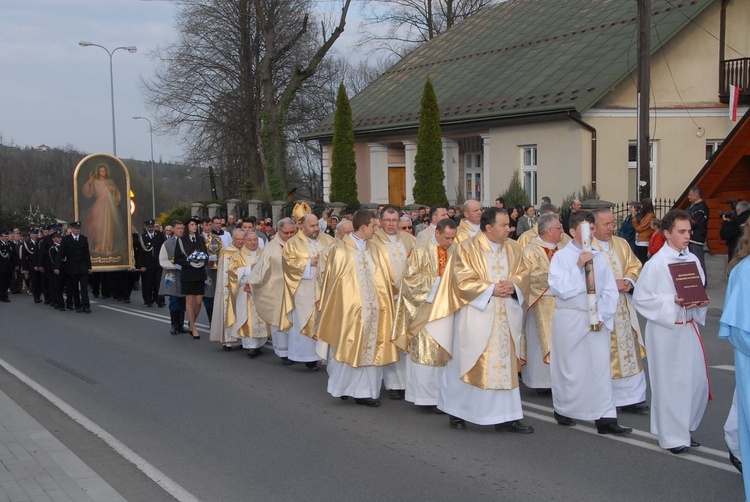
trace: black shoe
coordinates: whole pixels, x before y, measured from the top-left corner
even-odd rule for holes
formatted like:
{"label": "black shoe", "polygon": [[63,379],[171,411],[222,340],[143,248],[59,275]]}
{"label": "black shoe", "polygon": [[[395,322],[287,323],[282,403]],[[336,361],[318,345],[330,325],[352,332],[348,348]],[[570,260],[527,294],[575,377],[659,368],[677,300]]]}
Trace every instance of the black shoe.
{"label": "black shoe", "polygon": [[401,400],[405,398],[405,390],[403,389],[391,389],[393,390],[389,390],[389,399],[396,400]]}
{"label": "black shoe", "polygon": [[248,357],[252,359],[253,359],[262,354],[261,348],[257,348],[253,349],[249,349],[248,352]]}
{"label": "black shoe", "polygon": [[232,345],[223,345],[222,347],[224,351],[231,351],[233,349]]}
{"label": "black shoe", "polygon": [[362,405],[370,407],[378,407],[380,406],[380,402],[378,400],[370,398],[355,398],[355,403],[359,405]]}
{"label": "black shoe", "polygon": [[157,303],[158,308],[164,308],[166,304],[163,302],[161,303]]}
{"label": "black shoe", "polygon": [[153,303],[145,303],[145,306],[151,308],[149,307],[153,307]]}
{"label": "black shoe", "polygon": [[451,415],[449,415],[449,426],[454,429],[457,429],[462,430],[467,428],[465,420],[459,418]]}
{"label": "black shoe", "polygon": [[689,451],[689,447],[685,446],[678,446],[680,447],[669,448],[668,451],[676,455],[679,454],[684,453]]}
{"label": "black shoe", "polygon": [[177,331],[179,334],[183,334],[190,333],[190,332],[188,329],[184,328],[184,324],[182,325],[178,325],[177,327]]}
{"label": "black shoe", "polygon": [[729,452],[729,459],[733,466],[741,473],[743,472],[742,467],[742,462],[731,452]]}
{"label": "black shoe", "polygon": [[175,325],[171,325],[170,331],[170,335],[176,335],[178,334],[177,327]]}
{"label": "black shoe", "polygon": [[432,406],[432,413],[438,415],[445,415],[446,413],[435,406]]}
{"label": "black shoe", "polygon": [[538,395],[545,396],[551,396],[552,394],[552,390],[549,388],[537,388],[539,389],[535,389],[535,390]]}
{"label": "black shoe", "polygon": [[0,301],[6,303],[10,303],[10,299],[6,297],[2,297],[1,299],[0,297]]}
{"label": "black shoe", "polygon": [[39,304],[37,303],[42,303],[42,300],[38,298],[35,298],[34,301],[34,303]]}
{"label": "black shoe", "polygon": [[523,424],[520,420],[515,420],[512,421],[494,425],[497,432],[511,432],[521,434],[530,434],[534,432],[534,427]]}
{"label": "black shoe", "polygon": [[76,307],[78,308],[75,308],[75,312],[78,313],[82,313],[83,311],[84,310],[80,307]]}
{"label": "black shoe", "polygon": [[125,298],[124,300],[123,298],[123,303],[128,304],[130,303],[130,299],[129,298]]}
{"label": "black shoe", "polygon": [[307,369],[311,372],[314,372],[318,371],[317,361],[312,361],[308,362],[305,362],[305,365]]}
{"label": "black shoe", "polygon": [[56,309],[62,312],[66,312],[67,309],[63,306],[61,306]]}
{"label": "black shoe", "polygon": [[598,434],[604,434],[621,435],[628,434],[632,432],[632,428],[623,427],[616,423],[610,423],[597,427]]}
{"label": "black shoe", "polygon": [[292,361],[287,357],[281,357],[281,359],[282,365],[289,366],[294,364],[294,361]]}
{"label": "black shoe", "polygon": [[73,305],[66,305],[66,309],[68,310],[72,310],[70,311],[74,310],[74,309]]}
{"label": "black shoe", "polygon": [[701,445],[702,444],[696,441],[691,437],[690,442],[690,447],[700,447]]}
{"label": "black shoe", "polygon": [[559,414],[557,412],[553,412],[553,415],[558,424],[564,426],[572,426],[576,425],[576,422],[570,418]]}
{"label": "black shoe", "polygon": [[85,306],[83,306],[82,309],[83,313],[87,313],[90,314],[91,312],[91,310],[89,306],[87,305]]}
{"label": "black shoe", "polygon": [[650,411],[650,407],[643,402],[637,403],[630,405],[621,407],[620,410],[622,411],[629,412],[635,414],[645,414]]}

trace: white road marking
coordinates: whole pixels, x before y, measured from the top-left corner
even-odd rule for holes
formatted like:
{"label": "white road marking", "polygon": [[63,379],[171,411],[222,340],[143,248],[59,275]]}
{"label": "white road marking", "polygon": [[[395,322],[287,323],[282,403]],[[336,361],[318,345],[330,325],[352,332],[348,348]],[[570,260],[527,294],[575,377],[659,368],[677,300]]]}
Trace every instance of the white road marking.
{"label": "white road marking", "polygon": [[16,377],[41,395],[73,420],[101,439],[124,458],[132,463],[142,472],[180,502],[200,502],[200,500],[163,473],[109,433],[37,382],[4,360],[0,358],[0,366]]}
{"label": "white road marking", "polygon": [[[168,316],[157,314],[152,314],[129,308],[101,305],[99,308],[106,309],[139,317],[153,320],[165,323],[170,323],[171,321]],[[210,326],[202,323],[196,323],[196,327],[202,328],[204,332],[208,333]]]}
{"label": "white road marking", "polygon": [[[599,435],[596,428],[579,424],[571,428],[585,433],[598,435],[605,438],[623,442],[649,450],[667,454],[739,474],[731,464],[718,462],[714,460],[704,458],[690,453],[686,454],[674,455],[658,446],[654,441],[656,437],[648,432],[639,430],[634,428],[630,436],[636,436],[651,440],[653,442],[647,442],[629,437],[606,435]],[[723,451],[703,446],[693,448],[689,451],[701,452],[721,458],[728,459],[728,453]],[[524,416],[529,416],[550,423],[557,424],[556,420],[550,416],[528,411],[524,411]],[[523,401],[523,406],[552,414],[554,412],[553,408],[533,403]]]}
{"label": "white road marking", "polygon": [[710,368],[718,369],[735,372],[735,366],[731,365],[717,365],[715,366],[710,366]]}

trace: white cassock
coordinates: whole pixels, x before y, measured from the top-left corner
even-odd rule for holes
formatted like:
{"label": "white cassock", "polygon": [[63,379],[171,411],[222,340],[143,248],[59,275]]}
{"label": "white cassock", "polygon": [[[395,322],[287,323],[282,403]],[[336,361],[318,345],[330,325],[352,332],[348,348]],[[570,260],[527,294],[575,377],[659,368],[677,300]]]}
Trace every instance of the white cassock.
{"label": "white cassock", "polygon": [[645,337],[649,363],[649,378],[652,392],[651,409],[651,433],[658,435],[660,446],[666,449],[690,445],[691,439],[690,432],[696,430],[701,421],[710,396],[708,373],[702,340],[696,324],[704,325],[707,308],[694,308],[684,309],[675,303],[676,290],[668,268],[668,264],[694,261],[705,284],[705,278],[698,259],[686,249],[681,253],[666,244],[643,267],[633,297],[633,302],[641,315],[647,319]]}
{"label": "white cassock", "polygon": [[322,360],[316,351],[316,340],[301,333],[302,328],[306,326],[315,307],[315,273],[316,267],[310,267],[309,261],[294,296],[294,307],[291,313],[291,318],[292,326],[288,331],[289,335],[288,356],[290,360],[298,362],[310,362]]}
{"label": "white cassock", "polygon": [[553,316],[550,361],[550,370],[554,410],[558,413],[569,418],[593,421],[602,418],[616,418],[617,414],[613,396],[610,356],[610,337],[618,301],[618,292],[615,279],[604,256],[596,250],[592,251],[595,278],[597,306],[600,321],[604,323],[600,331],[590,331],[589,326],[588,302],[584,270],[578,267],[577,262],[582,249],[572,242],[553,255],[548,278],[550,289],[556,298],[556,308]]}
{"label": "white cassock", "polygon": [[[279,315],[283,293],[282,251],[284,243],[279,237],[270,241],[264,250],[258,263],[252,270],[249,279],[249,284],[253,287],[256,303],[264,302],[259,309],[259,316],[266,322],[270,329],[274,352],[278,357],[283,358],[288,356],[288,332],[278,330]],[[263,298],[259,298],[262,290]],[[262,289],[258,284],[264,285]]]}
{"label": "white cassock", "polygon": [[[243,349],[255,349],[260,348],[267,343],[268,339],[267,333],[266,324],[259,316],[254,301],[248,302],[248,294],[253,295],[245,291],[244,287],[249,284],[253,269],[257,264],[261,255],[261,249],[252,252],[246,267],[243,267],[237,270],[239,287],[236,298],[236,305],[235,309],[237,321],[231,328],[232,336],[241,339]],[[240,336],[237,331],[247,322],[249,318],[251,322],[252,330],[252,337]]]}
{"label": "white cassock", "polygon": [[[391,266],[393,281],[397,288],[400,284],[406,267],[407,253],[406,249],[399,238],[398,234],[391,235],[382,233],[388,237],[388,242],[381,242],[387,251]],[[406,388],[406,357],[400,354],[399,361],[383,367],[383,382],[387,390],[402,390]]]}
{"label": "white cassock", "polygon": [[728,450],[741,461],[741,456],[739,434],[739,418],[738,405],[737,390],[735,387],[732,403],[724,427],[724,437]]}
{"label": "white cassock", "polygon": [[[512,341],[515,347],[520,347],[520,341],[523,312],[518,300],[492,296],[495,282],[509,279],[507,249],[499,250],[499,244],[487,241],[492,250],[485,250],[486,267],[491,283],[486,290],[466,306],[462,307],[451,316],[428,323],[425,328],[445,348],[445,338],[440,335],[442,324],[452,323],[452,341],[450,345],[453,358],[445,364],[437,407],[446,413],[479,425],[492,425],[523,419],[519,386],[509,389],[484,389],[462,381],[461,377],[470,370],[486,346],[497,356],[497,366],[510,367],[510,358],[516,358],[516,350],[506,350],[499,326],[507,328],[508,341]],[[471,342],[479,331],[479,339],[488,340],[484,345]],[[523,299],[523,293],[516,287],[517,298]],[[490,375],[491,380],[498,377]],[[490,331],[488,336],[482,336]]]}

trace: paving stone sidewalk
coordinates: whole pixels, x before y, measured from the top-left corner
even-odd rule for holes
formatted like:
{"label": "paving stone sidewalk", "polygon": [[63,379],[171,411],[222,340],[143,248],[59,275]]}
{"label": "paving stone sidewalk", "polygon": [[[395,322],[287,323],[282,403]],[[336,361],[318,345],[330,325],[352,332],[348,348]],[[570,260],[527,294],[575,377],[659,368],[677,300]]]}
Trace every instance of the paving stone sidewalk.
{"label": "paving stone sidewalk", "polygon": [[91,501],[104,502],[122,502],[126,500],[80,459],[8,396],[0,390],[0,502],[37,502],[64,501],[87,502]]}

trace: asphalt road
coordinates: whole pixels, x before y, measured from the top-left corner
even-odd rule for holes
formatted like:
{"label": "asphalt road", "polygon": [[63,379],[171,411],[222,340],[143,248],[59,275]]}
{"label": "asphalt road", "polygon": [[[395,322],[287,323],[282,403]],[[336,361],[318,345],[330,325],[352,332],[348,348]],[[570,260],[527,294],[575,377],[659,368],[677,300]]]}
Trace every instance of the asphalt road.
{"label": "asphalt road", "polygon": [[[718,318],[711,316],[702,331],[708,356],[714,399],[694,437],[704,445],[678,457],[660,449],[648,430],[648,416],[621,415],[620,424],[636,428],[635,433],[623,439],[597,435],[591,422],[564,429],[552,420],[551,399],[522,388],[527,421],[537,432],[528,436],[494,432],[493,427],[471,426],[465,431],[450,430],[447,417],[429,413],[403,401],[389,401],[384,392],[381,408],[371,409],[330,397],[326,392],[326,372],[308,373],[302,365],[283,367],[270,349],[253,361],[242,351],[226,351],[206,338],[194,342],[188,335],[170,336],[167,310],[140,306],[135,291],[131,305],[100,299],[90,315],[54,311],[25,297],[14,296],[11,304],[1,304],[0,358],[41,384],[126,445],[197,498],[207,501],[274,500],[585,500],[632,501],[743,500],[742,477],[728,464],[722,427],[731,403],[734,381],[732,347],[716,338]],[[75,425],[7,374],[1,374],[0,387],[7,392],[129,500],[170,500],[168,495],[102,443]]]}

